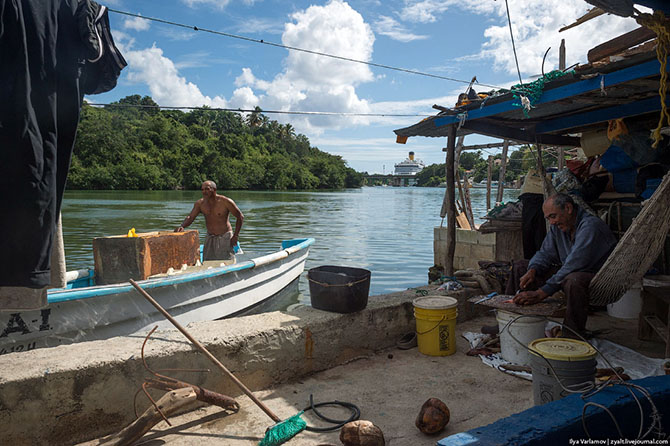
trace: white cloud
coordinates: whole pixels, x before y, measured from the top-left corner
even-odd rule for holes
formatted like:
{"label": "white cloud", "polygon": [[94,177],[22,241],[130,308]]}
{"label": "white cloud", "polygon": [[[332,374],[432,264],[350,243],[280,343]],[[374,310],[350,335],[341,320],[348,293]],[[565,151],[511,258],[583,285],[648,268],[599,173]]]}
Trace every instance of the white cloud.
{"label": "white cloud", "polygon": [[[565,39],[567,67],[576,63],[585,63],[588,50],[597,45],[633,29],[638,26],[634,20],[611,15],[603,15],[559,34],[558,29],[573,22],[589,10],[590,5],[582,0],[527,0],[508,2],[519,66],[523,77],[540,74],[542,70],[542,59],[547,49],[551,47],[544,64],[544,73],[558,68],[558,56],[561,39]],[[516,74],[516,68],[507,19],[507,13],[504,1],[484,2],[477,0],[465,0],[458,6],[474,13],[495,18],[496,24],[487,28],[484,33],[485,41],[479,53],[464,56],[455,60],[461,61],[491,61],[494,69]]]}
{"label": "white cloud", "polygon": [[437,19],[436,15],[441,14],[454,4],[454,1],[434,0],[422,0],[417,2],[416,0],[405,0],[405,5],[400,15],[404,19],[412,22],[427,23],[435,22]]}
{"label": "white cloud", "polygon": [[[356,85],[374,80],[373,74],[367,65],[348,62],[298,51],[290,51],[284,62],[285,69],[271,80],[260,80],[246,67],[236,81],[236,86],[253,88],[260,91],[256,94],[267,109],[288,110],[311,110],[356,113],[367,113],[370,108],[368,101],[359,98],[356,92]],[[358,12],[341,0],[333,0],[323,6],[312,6],[293,14],[291,22],[285,25],[282,41],[284,45],[303,48],[322,53],[337,55],[357,60],[370,61],[373,48],[374,36],[369,26]],[[359,117],[325,116],[293,116],[290,121],[297,127],[317,132],[324,127],[334,127],[366,122],[365,118]]]}
{"label": "white cloud", "polygon": [[258,33],[281,34],[283,30],[283,23],[277,20],[263,19],[265,18],[248,17],[238,25],[238,31],[246,34],[253,33]]}
{"label": "white cloud", "polygon": [[380,19],[375,22],[375,29],[378,34],[384,35],[398,41],[403,42],[426,39],[429,36],[423,35],[418,35],[410,33],[406,28],[391,17],[381,16]]}
{"label": "white cloud", "polygon": [[182,0],[183,3],[192,8],[197,7],[201,5],[208,5],[213,6],[221,10],[225,9],[230,2],[230,0]]}
{"label": "white cloud", "polygon": [[224,98],[217,96],[213,98],[203,95],[197,86],[180,76],[174,63],[168,58],[164,56],[162,50],[154,45],[150,48],[139,50],[128,50],[123,53],[128,63],[128,72],[127,77],[130,82],[144,83],[148,85],[153,99],[161,106],[195,106],[206,105],[214,107],[227,107],[227,102]]}
{"label": "white cloud", "polygon": [[[542,58],[546,50],[551,47],[544,68],[545,73],[558,67],[558,52],[561,39],[566,40],[566,60],[568,66],[578,62],[585,63],[588,49],[637,27],[636,22],[632,19],[627,19],[612,15],[604,15],[559,34],[558,29],[572,22],[586,12],[589,6],[581,0],[529,0],[525,2],[513,2],[509,5],[521,74],[531,75],[538,74],[542,71]],[[502,2],[495,13],[501,18],[502,25],[488,27],[484,35],[487,40],[482,49],[482,55],[493,59],[495,67],[511,73],[516,71],[509,31],[506,21],[506,12]]]}
{"label": "white cloud", "polygon": [[129,18],[125,20],[123,25],[124,29],[132,29],[136,31],[147,31],[150,27],[150,22],[145,19],[137,17],[132,17],[134,18]]}
{"label": "white cloud", "polygon": [[[195,8],[201,5],[207,5],[215,7],[216,9],[223,10],[230,4],[231,0],[181,0],[183,3],[192,8]],[[248,6],[254,5],[256,2],[256,0],[242,0],[242,3]]]}
{"label": "white cloud", "polygon": [[[578,62],[584,63],[589,49],[601,43],[633,29],[638,26],[634,20],[611,15],[603,15],[562,33],[558,33],[559,29],[573,22],[592,6],[582,0],[525,0],[508,2],[519,64],[523,77],[539,74],[542,70],[542,59],[546,50],[551,47],[544,66],[545,73],[558,67],[558,51],[561,39],[566,39],[566,56],[568,66]],[[423,23],[433,22],[446,18],[449,9],[457,8],[482,16],[481,20],[492,19],[497,23],[488,27],[484,32],[485,41],[479,53],[462,56],[453,60],[462,62],[475,61],[491,61],[494,69],[516,74],[516,68],[508,24],[505,1],[457,0],[405,0],[405,5],[399,16],[404,20]]]}

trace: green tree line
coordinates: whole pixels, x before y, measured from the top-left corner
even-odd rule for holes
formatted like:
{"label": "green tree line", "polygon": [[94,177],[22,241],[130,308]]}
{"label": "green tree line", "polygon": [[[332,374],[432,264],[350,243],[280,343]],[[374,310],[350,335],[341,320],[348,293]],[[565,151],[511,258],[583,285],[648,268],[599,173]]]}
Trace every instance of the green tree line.
{"label": "green tree line", "polygon": [[329,154],[311,146],[309,139],[305,135],[297,134],[291,124],[282,124],[267,118],[259,108],[245,117],[238,113],[207,109],[184,112],[177,110],[163,110],[148,96],[132,95],[105,107],[83,106],[67,185],[68,189],[138,190],[199,189],[204,180],[211,179],[222,189],[277,190],[304,189],[336,189],[362,186],[365,175],[355,171],[339,156]]}
{"label": "green tree line", "polygon": [[[537,164],[536,157],[537,150],[531,146],[522,146],[519,150],[513,151],[509,154],[505,172],[505,182],[511,182],[516,180],[527,173],[530,168],[534,168]],[[463,173],[468,172],[468,177],[471,181],[477,183],[487,179],[488,173],[488,156],[484,158],[481,151],[469,152],[461,152],[459,163],[459,170],[463,179]],[[434,187],[446,182],[445,163],[429,165],[416,175],[417,181],[417,186]],[[494,163],[492,170],[492,181],[498,181],[500,174],[500,163],[495,163],[495,160],[502,160],[502,154],[493,155]],[[553,167],[557,166],[557,160],[543,150],[542,158],[544,167]]]}

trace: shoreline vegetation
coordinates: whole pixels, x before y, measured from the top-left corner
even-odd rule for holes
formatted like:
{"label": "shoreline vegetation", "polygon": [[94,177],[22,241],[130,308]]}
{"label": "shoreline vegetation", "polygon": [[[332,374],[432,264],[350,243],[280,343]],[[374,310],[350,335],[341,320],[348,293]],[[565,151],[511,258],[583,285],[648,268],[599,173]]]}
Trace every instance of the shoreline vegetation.
{"label": "shoreline vegetation", "polygon": [[309,140],[304,134],[296,134],[291,124],[281,124],[266,117],[260,108],[244,117],[239,113],[216,110],[195,110],[188,112],[161,108],[148,96],[133,95],[107,106],[100,107],[83,104],[67,185],[67,190],[198,190],[205,179],[214,180],[220,190],[290,190],[355,188],[364,185],[365,174],[357,172],[339,156],[328,154],[311,145]]}
{"label": "shoreline vegetation", "polygon": [[[504,184],[512,184],[522,178],[531,168],[535,168],[537,164],[536,157],[531,146],[525,145],[509,154],[505,171]],[[482,149],[471,152],[462,152],[459,161],[459,170],[463,180],[465,172],[471,183],[476,184],[486,180],[488,173],[488,159],[482,156]],[[416,186],[423,187],[435,187],[446,182],[445,163],[429,165],[416,174]],[[499,174],[501,167],[501,153],[493,154],[492,181],[497,182],[499,178]],[[558,164],[556,159],[543,151],[542,158],[544,167],[554,167]]]}

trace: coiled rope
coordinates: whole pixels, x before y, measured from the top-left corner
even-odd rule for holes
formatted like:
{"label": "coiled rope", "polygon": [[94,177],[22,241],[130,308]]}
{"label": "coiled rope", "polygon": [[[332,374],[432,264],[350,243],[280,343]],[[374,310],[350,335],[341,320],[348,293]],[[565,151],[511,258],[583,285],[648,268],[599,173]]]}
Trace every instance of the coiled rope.
{"label": "coiled rope", "polygon": [[666,18],[662,11],[657,10],[652,14],[637,12],[636,19],[637,23],[655,32],[657,36],[656,56],[660,64],[660,71],[659,94],[662,107],[657,128],[653,132],[654,143],[652,145],[653,149],[657,147],[662,138],[661,130],[666,122],[670,124],[670,113],[666,105],[667,83],[667,65],[668,51],[670,47],[670,20]]}

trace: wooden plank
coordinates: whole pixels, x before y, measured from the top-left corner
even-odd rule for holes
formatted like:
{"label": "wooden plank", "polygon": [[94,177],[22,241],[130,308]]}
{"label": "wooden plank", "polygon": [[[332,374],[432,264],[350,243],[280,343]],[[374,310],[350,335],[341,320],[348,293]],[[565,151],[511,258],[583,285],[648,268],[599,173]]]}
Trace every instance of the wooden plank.
{"label": "wooden plank", "polygon": [[588,51],[587,58],[590,63],[594,62],[623,51],[633,46],[643,43],[657,37],[654,31],[642,26],[641,27],[612,39],[597,46]]}
{"label": "wooden plank", "polygon": [[[606,88],[635,79],[650,77],[658,74],[660,70],[660,63],[655,59],[650,61],[641,63],[595,77],[572,83],[544,91],[539,100],[535,104],[536,108],[542,104],[569,98],[592,91],[599,91],[602,85]],[[473,109],[468,111],[468,117],[466,124],[478,119],[494,116],[502,113],[519,109],[517,100],[510,98],[510,100]],[[438,127],[459,123],[460,117],[455,116],[442,116],[433,120],[433,126]],[[511,135],[507,137],[500,137],[504,139],[535,143],[535,139],[517,138]],[[544,141],[537,141],[544,144],[572,146],[580,146],[579,141],[575,144]]]}
{"label": "wooden plank", "polygon": [[658,317],[654,315],[648,315],[644,317],[645,322],[657,333],[664,342],[668,343],[667,329],[666,325],[662,323]]}
{"label": "wooden plank", "polygon": [[581,17],[571,24],[563,27],[558,31],[560,32],[565,31],[588,21],[605,13],[601,8],[594,7]]}
{"label": "wooden plank", "polygon": [[467,174],[465,174],[464,192],[465,198],[465,211],[472,229],[476,228],[475,227],[475,222],[473,214],[472,205],[470,197],[469,186],[469,180]]}
{"label": "wooden plank", "polygon": [[486,200],[487,206],[487,213],[491,208],[491,194],[492,174],[493,156],[489,154],[488,158],[487,181],[487,196]]}
{"label": "wooden plank", "polygon": [[[611,119],[622,118],[654,112],[661,109],[660,97],[656,95],[646,99],[619,105],[612,106],[569,115],[553,119],[548,119],[538,123],[534,130],[539,133],[565,131],[579,127],[585,127],[597,123],[605,122]],[[579,147],[581,144],[556,144],[549,142],[550,145],[568,145]]]}
{"label": "wooden plank", "polygon": [[499,203],[503,201],[504,182],[505,178],[507,160],[507,156],[509,144],[509,140],[505,140],[502,152],[501,165],[499,173],[499,179],[496,202]]}
{"label": "wooden plank", "polygon": [[463,211],[456,216],[456,221],[458,225],[458,227],[462,229],[470,230],[472,229],[467,218],[467,217]]}
{"label": "wooden plank", "polygon": [[445,166],[446,173],[447,213],[447,242],[446,257],[444,262],[445,272],[446,276],[453,276],[454,270],[454,261],[456,240],[455,207],[455,181],[454,176],[455,158],[456,129],[455,125],[451,125],[448,129],[447,152]]}
{"label": "wooden plank", "polygon": [[[469,130],[477,133],[494,137],[518,141],[524,141],[531,144],[536,143],[560,146],[580,147],[581,143],[580,138],[568,136],[549,134],[538,134],[534,131],[526,129],[521,129],[509,127],[503,125],[495,124],[488,120],[469,120],[462,126],[465,130]],[[436,118],[435,122],[439,121]]]}

